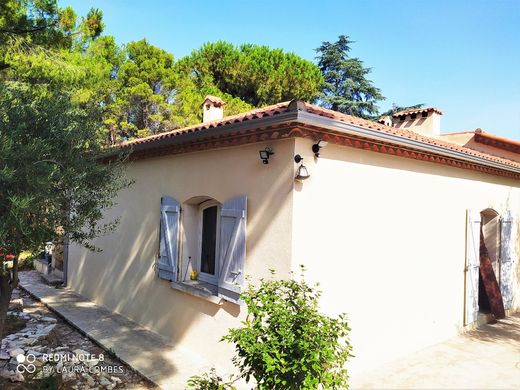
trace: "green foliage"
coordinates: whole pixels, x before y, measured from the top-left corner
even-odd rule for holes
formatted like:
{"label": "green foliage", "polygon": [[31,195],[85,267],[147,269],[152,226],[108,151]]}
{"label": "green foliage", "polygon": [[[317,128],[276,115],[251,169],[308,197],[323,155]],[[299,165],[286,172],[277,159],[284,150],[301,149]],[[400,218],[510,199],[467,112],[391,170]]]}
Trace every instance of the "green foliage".
{"label": "green foliage", "polygon": [[[88,92],[86,86],[96,81],[96,72],[70,62],[61,62],[63,57],[46,58],[37,53],[11,63],[10,76],[0,84],[0,104],[2,111],[0,118],[0,246],[17,255],[23,250],[36,251],[46,240],[60,241],[66,233],[72,240],[88,246],[91,239],[114,228],[116,221],[100,226],[96,222],[101,219],[104,210],[112,206],[113,198],[119,190],[129,184],[123,175],[122,166],[117,164],[103,164],[98,159],[102,151],[97,140],[102,114],[101,106],[94,104],[96,95]],[[39,63],[38,67],[30,66]]]}
{"label": "green foliage", "polygon": [[193,388],[197,390],[236,390],[236,388],[231,380],[227,382],[224,382],[223,378],[219,376],[214,368],[212,368],[209,373],[206,373],[200,376],[192,376],[188,381],[188,387]]}
{"label": "green foliage", "polygon": [[386,116],[390,116],[398,112],[410,109],[415,109],[424,107],[424,104],[422,103],[410,106],[400,106],[394,103],[393,105],[392,103],[392,108],[380,114],[380,117]]}
{"label": "green foliage", "polygon": [[226,42],[220,41],[213,43],[206,43],[199,49],[194,51],[188,56],[180,60],[177,66],[181,74],[189,75],[194,81],[197,87],[202,89],[212,84],[223,93],[239,98],[254,107],[258,107],[293,99],[312,100],[319,94],[323,79],[318,68],[312,63],[292,53],[286,53],[279,49],[272,49],[268,47],[250,44],[245,44],[238,47]]}
{"label": "green foliage", "polygon": [[19,257],[18,260],[19,264],[18,266],[20,270],[30,270],[34,269],[34,260],[40,258],[40,254],[41,252],[37,251],[39,252],[22,252]]}
{"label": "green foliage", "polygon": [[202,122],[201,104],[205,96],[209,94],[220,97],[226,102],[225,116],[247,111],[255,107],[295,98],[309,100],[318,95],[322,80],[320,73],[316,66],[291,53],[270,49],[264,46],[244,45],[239,48],[225,42],[209,43],[175,63],[172,55],[144,40],[129,43],[124,49],[118,50],[109,42],[100,42],[101,38],[90,43],[85,52],[96,61],[109,66],[109,77],[103,87],[107,91],[103,100],[105,109],[103,132],[103,143],[110,144]]}
{"label": "green foliage", "polygon": [[325,83],[321,94],[318,100],[318,103],[330,109],[348,114],[365,118],[370,118],[377,114],[378,110],[376,103],[384,98],[379,89],[374,86],[372,82],[365,77],[371,72],[370,68],[365,68],[362,61],[357,58],[350,58],[349,55],[351,41],[348,36],[341,35],[335,43],[325,42],[316,50],[318,54],[318,66],[323,75]]}
{"label": "green foliage", "polygon": [[207,94],[222,98],[226,103],[224,110],[226,116],[233,115],[251,110],[254,107],[239,98],[226,93],[221,92],[216,86],[209,84],[205,85],[200,89],[193,79],[189,76],[177,73],[175,92],[173,99],[173,106],[172,111],[173,115],[172,120],[175,127],[182,127],[202,122],[202,113],[201,104]]}
{"label": "green foliage", "polygon": [[123,138],[131,138],[137,136],[139,131],[143,134],[151,134],[171,129],[172,106],[170,102],[173,90],[175,76],[173,70],[173,56],[165,51],[150,44],[144,40],[129,43],[124,52],[125,57],[120,66],[116,67],[115,79],[116,87],[115,99],[108,109],[110,114],[107,119],[113,119],[117,123]]}
{"label": "green foliage", "polygon": [[20,255],[22,251],[38,251],[45,241],[61,242],[66,238],[93,249],[90,242],[94,237],[108,232],[115,228],[117,221],[99,224],[105,210],[111,207],[118,191],[130,184],[124,177],[122,166],[119,162],[103,164],[99,158],[103,152],[99,142],[99,131],[106,106],[105,101],[110,94],[110,79],[114,66],[110,61],[110,40],[106,40],[105,50],[98,49],[97,54],[91,55],[87,50],[95,37],[102,32],[102,12],[93,9],[79,24],[72,8],[60,10],[55,0],[9,0],[0,4],[0,125],[0,246],[5,253],[13,254],[12,267],[1,267],[0,272],[0,334],[2,334],[12,290],[17,286]]}
{"label": "green foliage", "polygon": [[236,345],[237,355],[233,361],[248,382],[251,376],[256,380],[259,389],[315,389],[322,388],[331,389],[348,388],[348,376],[345,365],[351,355],[351,347],[348,341],[349,326],[345,315],[341,315],[337,318],[331,318],[319,312],[318,307],[320,291],[308,285],[302,276],[301,280],[262,280],[259,287],[250,286],[241,296],[248,308],[248,316],[242,328],[231,329],[223,339]]}
{"label": "green foliage", "polygon": [[86,17],[82,18],[82,22],[80,26],[81,31],[84,37],[92,38],[97,37],[101,34],[104,29],[104,24],[102,20],[103,14],[101,10],[92,8],[88,12]]}
{"label": "green foliage", "polygon": [[70,6],[60,10],[56,0],[5,0],[0,3],[0,70],[8,65],[3,58],[13,38],[23,38],[26,44],[35,45],[50,48],[70,49],[74,46],[84,45],[101,34],[104,27],[102,20],[102,11],[92,8],[84,18],[78,23],[76,14]]}
{"label": "green foliage", "polygon": [[109,145],[125,140],[142,137],[202,122],[201,103],[206,95],[210,94],[222,97],[227,103],[225,109],[226,115],[231,115],[248,110],[252,107],[240,99],[224,93],[210,83],[199,89],[191,77],[177,72],[172,55],[144,40],[129,43],[124,49],[116,46],[112,37],[101,37],[91,43],[82,58],[87,57],[93,68],[97,67],[104,75],[104,81],[96,86],[104,109],[101,143]]}
{"label": "green foliage", "polygon": [[[96,102],[101,108],[103,121],[98,133],[98,140],[102,145],[109,146],[122,141],[200,123],[202,119],[201,101],[209,94],[220,97],[227,102],[224,109],[225,115],[233,115],[258,107],[294,99],[313,101],[335,110],[364,117],[377,114],[377,101],[384,98],[366,77],[369,72],[358,58],[349,58],[349,38],[342,35],[336,43],[325,42],[318,50],[318,65],[303,59],[295,54],[259,45],[245,44],[238,46],[222,41],[207,43],[187,56],[175,62],[172,55],[142,39],[123,46],[117,46],[113,37],[101,35],[104,28],[102,11],[92,8],[85,16],[79,17],[71,7],[60,8],[56,0],[6,0],[0,3],[0,79],[7,79],[30,75],[38,80],[49,75],[51,82],[60,71],[59,78],[89,78],[92,82],[75,92],[77,100]],[[64,65],[53,70],[48,51]],[[83,74],[74,74],[79,68]]]}

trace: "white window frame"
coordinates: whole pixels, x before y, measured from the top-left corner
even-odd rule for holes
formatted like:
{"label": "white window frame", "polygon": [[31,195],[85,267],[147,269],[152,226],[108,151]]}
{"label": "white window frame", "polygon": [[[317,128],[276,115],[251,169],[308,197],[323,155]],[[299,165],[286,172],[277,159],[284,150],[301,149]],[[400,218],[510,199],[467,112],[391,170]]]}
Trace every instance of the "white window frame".
{"label": "white window frame", "polygon": [[[207,200],[199,205],[198,218],[199,223],[198,230],[198,237],[197,260],[199,274],[198,279],[204,282],[217,286],[219,281],[220,259],[219,243],[220,241],[220,224],[221,204],[215,200]],[[216,206],[217,208],[216,234],[215,253],[215,276],[201,271],[202,267],[202,261],[201,257],[202,253],[202,240],[203,218],[203,212],[204,210]]]}

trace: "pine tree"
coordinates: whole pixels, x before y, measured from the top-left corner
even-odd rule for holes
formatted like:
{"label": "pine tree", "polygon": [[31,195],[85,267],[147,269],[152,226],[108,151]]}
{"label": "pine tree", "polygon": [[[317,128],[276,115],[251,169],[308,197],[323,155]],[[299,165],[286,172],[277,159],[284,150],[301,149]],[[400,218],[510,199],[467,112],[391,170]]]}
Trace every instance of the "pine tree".
{"label": "pine tree", "polygon": [[341,35],[335,43],[323,42],[321,46],[316,49],[318,62],[318,66],[324,77],[324,86],[321,94],[317,101],[317,103],[327,108],[344,113],[365,118],[370,118],[378,112],[377,102],[384,99],[379,89],[373,85],[372,81],[369,80],[365,77],[371,72],[371,68],[365,68],[362,61],[357,58],[353,58],[349,57],[350,47],[351,41],[348,36]]}
{"label": "pine tree", "polygon": [[293,99],[312,100],[319,94],[323,79],[316,65],[292,53],[286,53],[282,50],[253,44],[244,44],[238,47],[228,42],[219,41],[212,43],[206,43],[201,48],[194,51],[188,56],[180,60],[177,67],[180,73],[191,76],[198,88],[203,88],[210,84],[214,85],[222,92],[238,98],[254,107],[259,107]]}

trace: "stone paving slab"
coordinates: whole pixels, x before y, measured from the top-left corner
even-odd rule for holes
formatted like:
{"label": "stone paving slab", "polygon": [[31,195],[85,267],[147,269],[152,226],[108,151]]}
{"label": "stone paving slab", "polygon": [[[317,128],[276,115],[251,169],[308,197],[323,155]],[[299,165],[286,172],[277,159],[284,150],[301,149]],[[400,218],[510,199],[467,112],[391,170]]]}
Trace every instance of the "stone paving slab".
{"label": "stone paving slab", "polygon": [[351,389],[520,389],[520,314],[515,314],[494,324],[488,324],[443,343],[435,345],[383,366],[379,369],[354,378],[351,384]]}
{"label": "stone paving slab", "polygon": [[197,373],[207,371],[211,366],[199,356],[177,348],[162,337],[121,315],[116,314],[101,306],[95,304],[87,299],[67,288],[57,288],[48,285],[43,282],[39,273],[35,271],[20,272],[20,287],[26,291],[84,334],[102,347],[110,351],[140,374],[163,389],[184,389],[188,378]]}

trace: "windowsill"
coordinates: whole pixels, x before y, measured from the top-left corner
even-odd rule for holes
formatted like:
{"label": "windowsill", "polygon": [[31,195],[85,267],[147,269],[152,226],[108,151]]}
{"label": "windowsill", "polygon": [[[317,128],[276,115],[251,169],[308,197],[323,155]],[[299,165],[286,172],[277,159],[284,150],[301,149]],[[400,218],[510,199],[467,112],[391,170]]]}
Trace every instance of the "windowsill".
{"label": "windowsill", "polygon": [[208,283],[198,280],[194,281],[190,280],[185,281],[171,282],[171,287],[179,291],[201,298],[205,300],[221,306],[224,302],[224,299],[217,296],[217,286],[212,285]]}

